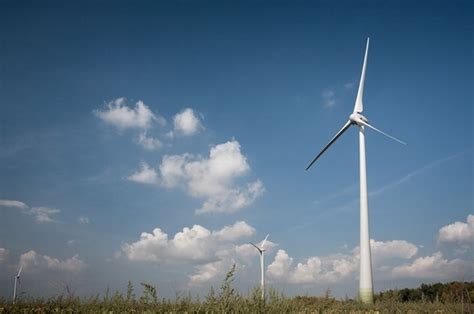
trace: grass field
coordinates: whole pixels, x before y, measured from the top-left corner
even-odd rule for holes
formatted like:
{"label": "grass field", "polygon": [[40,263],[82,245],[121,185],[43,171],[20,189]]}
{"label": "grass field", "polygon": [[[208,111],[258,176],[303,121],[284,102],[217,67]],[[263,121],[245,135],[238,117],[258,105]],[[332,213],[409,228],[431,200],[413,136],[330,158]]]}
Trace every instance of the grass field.
{"label": "grass field", "polygon": [[381,301],[369,306],[361,304],[355,301],[343,301],[314,297],[304,297],[286,298],[278,295],[270,296],[265,305],[258,297],[258,293],[247,297],[237,296],[227,300],[218,298],[214,300],[195,300],[185,297],[174,300],[129,300],[119,295],[107,300],[95,298],[84,300],[76,298],[67,298],[61,297],[49,300],[36,300],[20,301],[15,304],[3,302],[0,305],[0,313],[117,313],[244,313],[381,313],[472,313],[473,304],[416,302]]}
{"label": "grass field", "polygon": [[156,287],[142,282],[143,293],[136,297],[134,288],[129,281],[126,294],[116,292],[112,295],[107,292],[102,296],[81,299],[70,294],[61,296],[47,300],[24,298],[20,299],[14,304],[9,300],[0,300],[0,313],[474,313],[474,304],[470,301],[474,291],[474,283],[457,283],[426,285],[413,289],[392,290],[375,295],[375,305],[365,305],[355,300],[337,300],[331,297],[329,291],[323,297],[301,296],[289,298],[273,289],[269,289],[265,302],[261,298],[260,289],[256,288],[248,295],[241,295],[232,286],[234,267],[227,275],[218,291],[211,288],[204,298],[194,298],[190,295],[178,296],[173,300],[160,298]]}

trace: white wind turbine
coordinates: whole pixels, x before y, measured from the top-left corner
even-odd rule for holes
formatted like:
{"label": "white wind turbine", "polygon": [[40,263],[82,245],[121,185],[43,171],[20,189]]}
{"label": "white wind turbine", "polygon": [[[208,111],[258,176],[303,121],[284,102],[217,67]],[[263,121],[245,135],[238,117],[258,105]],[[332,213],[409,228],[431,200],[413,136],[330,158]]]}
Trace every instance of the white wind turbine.
{"label": "white wind turbine", "polygon": [[341,129],[309,164],[306,169],[307,171],[325,151],[352,125],[359,127],[359,143],[360,165],[360,272],[359,295],[360,300],[365,303],[373,303],[373,287],[370,242],[369,232],[368,209],[367,176],[366,169],[365,138],[365,127],[370,128],[400,143],[405,144],[404,142],[383,132],[368,123],[368,119],[361,114],[363,111],[363,97],[365,77],[369,44],[369,37],[367,41],[361,76],[357,95],[353,112],[349,117],[349,119]]}
{"label": "white wind turbine", "polygon": [[258,246],[251,242],[248,242],[252,245],[257,249],[260,255],[261,277],[261,291],[263,301],[265,298],[265,286],[264,267],[264,254],[265,250],[264,246],[269,235],[268,233],[267,235],[263,241],[262,242],[260,246]]}
{"label": "white wind turbine", "polygon": [[13,294],[13,302],[14,304],[16,300],[17,288],[17,282],[19,285],[20,281],[20,277],[22,270],[22,266],[20,266],[20,268],[17,274],[18,275],[15,275],[14,287]]}

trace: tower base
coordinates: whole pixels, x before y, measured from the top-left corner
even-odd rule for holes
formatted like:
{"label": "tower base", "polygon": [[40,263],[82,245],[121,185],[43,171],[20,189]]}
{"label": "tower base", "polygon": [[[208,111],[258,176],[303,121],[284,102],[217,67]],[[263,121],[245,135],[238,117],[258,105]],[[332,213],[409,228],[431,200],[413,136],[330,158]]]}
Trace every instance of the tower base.
{"label": "tower base", "polygon": [[359,299],[362,303],[367,304],[372,304],[374,303],[373,296],[373,289],[369,288],[360,288],[359,291]]}

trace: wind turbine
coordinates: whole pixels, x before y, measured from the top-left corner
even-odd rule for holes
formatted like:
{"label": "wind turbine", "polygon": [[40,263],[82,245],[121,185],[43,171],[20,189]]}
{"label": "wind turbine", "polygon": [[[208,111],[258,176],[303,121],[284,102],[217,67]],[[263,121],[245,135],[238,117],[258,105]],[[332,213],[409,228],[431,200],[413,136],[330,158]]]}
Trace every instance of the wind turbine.
{"label": "wind turbine", "polygon": [[353,125],[359,128],[360,183],[360,272],[359,295],[360,300],[364,303],[373,303],[373,287],[370,242],[369,232],[368,209],[367,177],[366,164],[365,141],[365,127],[372,129],[402,144],[407,144],[400,140],[376,128],[369,123],[367,118],[362,115],[363,109],[363,97],[366,69],[369,44],[369,37],[367,41],[361,76],[353,113],[349,115],[349,119],[339,131],[309,164],[306,169],[307,171],[316,161],[349,127]]}
{"label": "wind turbine", "polygon": [[20,275],[22,271],[22,267],[21,265],[17,275],[15,275],[14,287],[13,294],[13,302],[14,304],[16,300],[17,286],[17,281],[19,285],[20,281]]}
{"label": "wind turbine", "polygon": [[251,242],[248,242],[252,245],[257,249],[260,255],[261,275],[261,288],[262,300],[266,299],[265,298],[265,286],[264,267],[264,254],[265,250],[264,246],[269,235],[268,233],[267,235],[263,241],[262,242],[260,246],[258,246]]}

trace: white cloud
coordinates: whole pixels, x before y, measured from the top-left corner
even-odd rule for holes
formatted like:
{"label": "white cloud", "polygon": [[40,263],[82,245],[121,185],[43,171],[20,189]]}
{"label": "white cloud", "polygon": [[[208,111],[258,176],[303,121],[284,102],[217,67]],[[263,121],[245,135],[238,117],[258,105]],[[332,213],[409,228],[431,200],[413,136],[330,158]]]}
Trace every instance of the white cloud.
{"label": "white cloud", "polygon": [[61,211],[59,209],[55,209],[46,207],[34,207],[30,209],[28,213],[35,216],[36,220],[36,222],[40,223],[51,222],[55,222],[57,221],[53,219],[53,216],[59,213]]}
{"label": "white cloud", "polygon": [[78,255],[75,255],[71,258],[62,261],[56,258],[51,257],[44,255],[39,254],[32,250],[20,255],[20,263],[25,270],[31,270],[42,271],[47,269],[57,271],[78,272],[85,268],[86,266],[85,262],[79,259]]}
{"label": "white cloud", "polygon": [[6,258],[9,253],[9,251],[7,249],[3,248],[0,247],[0,262],[1,262]]}
{"label": "white cloud", "polygon": [[321,273],[322,261],[317,257],[312,257],[307,259],[305,263],[298,263],[291,278],[293,282],[300,283],[308,283],[315,282],[320,276],[317,275]]}
{"label": "white cloud", "polygon": [[144,149],[149,150],[151,151],[160,149],[163,145],[161,141],[157,139],[152,137],[148,137],[146,133],[141,133],[139,136],[137,141]]}
{"label": "white cloud", "polygon": [[[259,259],[257,250],[252,245],[248,243],[237,245],[233,245],[229,243],[226,243],[218,246],[219,247],[215,254],[218,260],[195,266],[195,273],[189,276],[189,286],[194,286],[218,280],[218,281],[222,280],[233,264],[235,264],[237,273],[243,272],[249,264],[255,263]],[[267,241],[265,247],[267,253],[271,252],[276,245],[276,244],[270,241]]]}
{"label": "white cloud", "polygon": [[205,158],[189,154],[164,156],[159,167],[159,174],[147,165],[143,164],[141,170],[131,175],[128,179],[137,182],[151,184],[160,182],[162,186],[168,188],[183,187],[187,193],[193,197],[204,199],[203,205],[195,212],[202,213],[218,212],[223,213],[231,213],[248,206],[264,193],[265,189],[262,182],[258,180],[242,186],[235,183],[236,179],[243,176],[249,172],[250,167],[245,156],[241,153],[240,145],[237,141],[233,140],[210,148],[209,158]]}
{"label": "white cloud", "polygon": [[[220,247],[216,253],[218,260],[209,262],[201,265],[196,265],[194,274],[189,276],[189,286],[194,286],[215,281],[221,281],[234,263],[236,266],[236,270],[237,276],[244,272],[248,265],[257,263],[259,259],[259,255],[254,247],[247,243],[248,244],[235,245],[227,244]],[[266,252],[270,252],[275,245],[276,244],[270,242],[266,247]]]}
{"label": "white cloud", "polygon": [[225,227],[216,231],[211,231],[199,225],[195,225],[191,228],[184,227],[182,231],[175,234],[173,238],[169,239],[167,234],[163,232],[160,228],[155,228],[151,233],[143,232],[139,240],[130,244],[127,243],[123,245],[122,249],[128,259],[138,261],[167,262],[173,262],[198,261],[209,262],[218,258],[218,252],[230,242],[237,240],[244,237],[249,237],[255,233],[255,229],[243,221],[239,221],[233,225]]}
{"label": "white cloud", "polygon": [[451,224],[445,226],[440,229],[438,237],[439,242],[454,243],[452,242],[459,243],[474,243],[474,215],[471,214],[467,216],[466,223],[462,222],[455,222]]}
{"label": "white cloud", "polygon": [[234,212],[251,204],[264,191],[263,184],[259,181],[249,184],[245,187],[239,187],[234,184],[235,179],[247,173],[250,169],[245,156],[240,152],[240,144],[234,140],[225,143],[217,145],[211,148],[209,158],[191,158],[184,156],[180,167],[181,173],[178,171],[174,173],[170,172],[167,168],[168,164],[165,158],[160,168],[165,182],[181,181],[186,187],[189,194],[195,197],[206,199],[202,207],[196,211],[200,213],[209,212]]}
{"label": "white cloud", "polygon": [[285,250],[280,249],[277,253],[274,261],[268,266],[267,275],[272,279],[276,281],[281,281],[295,284],[322,283],[333,283],[344,279],[355,272],[358,266],[358,257],[351,255],[346,255],[340,254],[323,257],[314,256],[309,258],[293,267],[293,263],[294,259],[287,254]]}
{"label": "white cloud", "polygon": [[267,274],[270,278],[284,280],[289,280],[290,269],[294,259],[290,257],[285,250],[279,248],[273,262],[268,266],[267,270]]}
{"label": "white cloud", "polygon": [[106,108],[103,111],[95,110],[94,114],[105,122],[114,126],[120,129],[149,129],[154,121],[161,125],[165,125],[165,121],[163,117],[156,115],[142,101],[138,101],[133,109],[127,106],[125,98],[118,98],[106,104]]}
{"label": "white cloud", "polygon": [[142,163],[141,167],[139,170],[127,177],[128,180],[139,183],[148,184],[157,184],[159,181],[158,175],[156,171],[146,163]]}
{"label": "white cloud", "polygon": [[53,216],[61,212],[59,209],[55,209],[46,207],[35,207],[29,208],[29,206],[24,203],[20,201],[10,200],[0,200],[0,206],[19,208],[23,214],[31,215],[35,217],[37,223],[54,222],[58,222],[52,218]]}
{"label": "white cloud", "polygon": [[81,224],[89,224],[90,222],[89,218],[85,216],[81,216],[78,218],[78,222]]}
{"label": "white cloud", "polygon": [[[371,251],[374,260],[374,264],[382,262],[386,260],[396,258],[409,259],[413,257],[417,254],[418,250],[417,246],[411,243],[404,240],[393,240],[384,242],[382,241],[376,241],[373,239],[370,240]],[[359,255],[359,247],[353,250],[355,254]]]}
{"label": "white cloud", "polygon": [[427,279],[450,279],[454,280],[455,279],[459,280],[466,274],[472,274],[473,268],[472,263],[459,259],[448,260],[444,258],[441,252],[437,252],[432,255],[415,259],[412,263],[402,265],[394,267],[391,273],[395,277],[403,277]]}
{"label": "white cloud", "polygon": [[353,89],[355,85],[353,82],[349,82],[345,84],[344,83],[344,88],[348,90]]}
{"label": "white cloud", "polygon": [[180,232],[176,233],[170,244],[170,254],[177,259],[181,260],[185,259],[190,260],[195,260],[208,261],[213,258],[214,247],[215,239],[209,230],[199,225],[194,225],[191,229],[185,228]]}
{"label": "white cloud", "polygon": [[323,107],[328,108],[332,107],[336,104],[335,93],[335,92],[331,90],[327,90],[322,93]]}
{"label": "white cloud", "polygon": [[187,136],[192,135],[203,129],[202,123],[199,118],[191,108],[187,108],[182,111],[174,116],[173,120],[174,124],[174,131],[179,134],[185,135]]}
{"label": "white cloud", "polygon": [[189,277],[189,285],[192,286],[199,285],[210,281],[215,279],[219,275],[223,274],[227,270],[230,263],[225,263],[223,260],[218,261],[196,266],[196,273],[190,276]]}
{"label": "white cloud", "polygon": [[185,166],[192,157],[192,154],[183,154],[185,155],[180,155],[164,156],[161,163],[159,167],[160,172],[163,186],[168,188],[172,188],[177,186],[183,181],[185,181],[188,175],[185,172]]}
{"label": "white cloud", "polygon": [[22,209],[27,209],[28,207],[26,204],[20,201],[12,200],[0,200],[0,206],[8,207],[12,207]]}
{"label": "white cloud", "polygon": [[[125,257],[133,261],[142,261],[156,263],[193,265],[195,272],[189,276],[189,285],[195,285],[214,280],[219,276],[224,276],[232,264],[244,265],[257,257],[257,251],[249,244],[236,244],[236,242],[254,235],[255,229],[242,220],[225,227],[212,231],[200,225],[195,225],[191,228],[184,228],[171,238],[159,228],[155,228],[151,233],[143,232],[137,242],[127,243],[121,247]],[[276,245],[268,240],[266,248],[268,252]]]}
{"label": "white cloud", "polygon": [[[299,263],[294,266],[294,259],[288,255],[286,251],[281,249],[278,251],[273,262],[267,267],[267,274],[269,278],[275,281],[280,281],[295,284],[324,283],[332,283],[341,282],[349,278],[353,279],[359,266],[359,247],[355,247],[350,254],[335,254],[321,257],[317,256],[310,257]],[[409,259],[415,256],[417,252],[417,248],[415,245],[403,240],[384,241],[376,241],[371,238],[371,249],[374,269],[379,269],[383,268],[386,262],[390,262],[396,259]]]}
{"label": "white cloud", "polygon": [[196,211],[198,213],[208,213],[212,212],[227,213],[231,213],[248,206],[254,202],[257,198],[263,194],[265,190],[263,184],[259,179],[257,181],[247,184],[246,188],[242,189],[228,189],[227,191],[223,191],[222,194],[212,195],[205,201],[201,208]]}
{"label": "white cloud", "polygon": [[230,226],[226,226],[218,231],[214,231],[213,234],[218,240],[223,241],[233,241],[242,237],[249,237],[255,233],[255,229],[243,221],[237,221],[234,225]]}
{"label": "white cloud", "polygon": [[160,261],[163,255],[167,256],[166,255],[168,248],[168,238],[167,234],[163,233],[160,228],[155,228],[151,234],[144,232],[140,235],[140,240],[131,244],[126,243],[122,248],[127,257],[131,260],[142,261]]}

